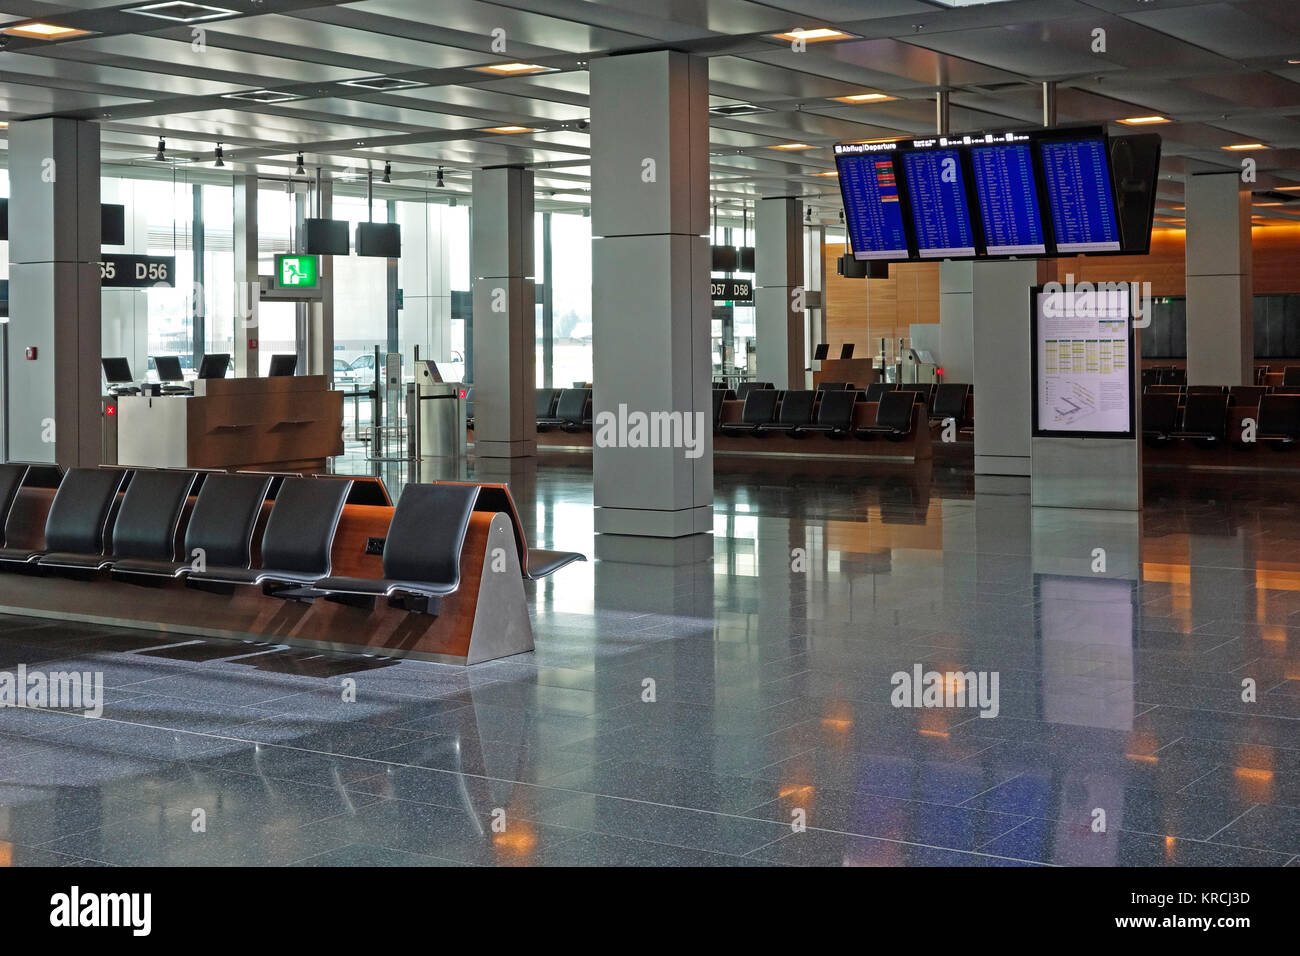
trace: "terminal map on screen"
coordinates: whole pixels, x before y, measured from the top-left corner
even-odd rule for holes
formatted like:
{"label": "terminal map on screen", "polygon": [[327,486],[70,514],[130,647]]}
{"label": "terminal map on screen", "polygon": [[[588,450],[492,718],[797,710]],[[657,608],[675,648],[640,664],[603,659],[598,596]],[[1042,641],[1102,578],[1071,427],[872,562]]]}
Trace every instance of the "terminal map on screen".
{"label": "terminal map on screen", "polygon": [[1124,436],[1131,431],[1133,369],[1131,364],[1129,326],[1131,312],[1128,294],[1124,291],[1088,293],[1058,292],[1037,294],[1036,349],[1037,430],[1042,433],[1061,432]]}
{"label": "terminal map on screen", "polygon": [[975,255],[974,237],[960,155],[957,149],[939,149],[902,153],[913,223],[919,255],[923,258],[968,257]]}
{"label": "terminal map on screen", "polygon": [[1039,143],[1058,253],[1067,254],[1087,252],[1119,251],[1122,247],[1111,185],[1105,138],[1094,137],[1080,140],[1044,141]]}
{"label": "terminal map on screen", "polygon": [[837,155],[840,185],[854,258],[861,260],[878,259],[908,259],[908,252],[892,156],[887,153],[855,153]]}
{"label": "terminal map on screen", "polygon": [[975,184],[985,236],[986,252],[990,255],[1043,255],[1046,249],[1031,151],[1028,143],[1010,143],[973,147],[971,151]]}

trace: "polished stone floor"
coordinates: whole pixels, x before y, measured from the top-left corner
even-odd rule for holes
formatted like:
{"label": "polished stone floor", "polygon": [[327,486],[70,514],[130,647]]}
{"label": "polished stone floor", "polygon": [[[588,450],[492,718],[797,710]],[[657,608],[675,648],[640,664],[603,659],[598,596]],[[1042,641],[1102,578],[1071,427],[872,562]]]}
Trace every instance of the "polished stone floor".
{"label": "polished stone floor", "polygon": [[[55,622],[0,617],[0,669],[101,671],[108,698],[101,719],[35,709],[0,709],[0,856],[12,864],[272,865],[1300,865],[1300,524],[1290,483],[1152,473],[1144,517],[1032,510],[1016,489],[976,487],[969,470],[937,468],[917,476],[784,473],[718,473],[712,559],[674,562],[652,548],[620,548],[531,586],[537,651],[471,668],[322,656],[280,647],[197,640]],[[595,552],[589,463],[547,457],[540,465],[478,477],[511,481],[535,545]],[[920,670],[997,678],[996,717],[969,706],[894,707],[895,674]]]}

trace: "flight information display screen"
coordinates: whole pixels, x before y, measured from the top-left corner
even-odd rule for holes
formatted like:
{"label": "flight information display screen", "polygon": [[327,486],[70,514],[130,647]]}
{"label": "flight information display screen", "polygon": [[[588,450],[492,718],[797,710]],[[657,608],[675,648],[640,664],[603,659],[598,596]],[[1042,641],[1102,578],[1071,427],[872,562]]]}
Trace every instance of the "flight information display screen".
{"label": "flight information display screen", "polygon": [[1056,242],[1057,252],[1065,254],[1118,251],[1122,248],[1112,188],[1106,140],[1101,137],[1073,140],[1044,140],[1039,143]]}
{"label": "flight information display screen", "polygon": [[1037,185],[1030,146],[1027,142],[971,147],[973,173],[988,255],[1044,255],[1046,248]]}
{"label": "flight information display screen", "polygon": [[902,152],[903,163],[917,248],[920,258],[971,257],[975,255],[974,235],[960,153],[955,148]]}
{"label": "flight information display screen", "polygon": [[837,162],[839,181],[854,258],[859,260],[886,259],[902,260],[909,257],[899,193],[894,171],[893,156],[888,152],[841,152],[837,146]]}

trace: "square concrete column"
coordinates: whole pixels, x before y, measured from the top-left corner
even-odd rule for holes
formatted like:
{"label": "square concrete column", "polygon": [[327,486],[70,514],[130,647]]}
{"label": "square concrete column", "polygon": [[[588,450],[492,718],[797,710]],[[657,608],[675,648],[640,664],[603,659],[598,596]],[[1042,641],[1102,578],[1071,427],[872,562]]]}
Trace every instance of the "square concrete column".
{"label": "square concrete column", "polygon": [[472,177],[473,215],[472,228],[475,418],[475,453],[477,458],[517,458],[536,454],[535,356],[536,336],[534,273],[534,177],[532,171],[517,166],[475,170]]}
{"label": "square concrete column", "polygon": [[[598,533],[676,538],[712,531],[712,462],[708,192],[708,73],[706,60],[672,50],[595,59],[591,65],[594,411],[594,477],[595,529]],[[643,416],[650,420],[646,428],[630,427]]]}
{"label": "square concrete column", "polygon": [[771,381],[776,389],[802,389],[804,385],[804,275],[803,202],[795,197],[761,199],[756,205],[755,298],[758,381]]}
{"label": "square concrete column", "polygon": [[258,181],[256,175],[244,175],[233,178],[233,251],[235,287],[233,301],[234,353],[232,359],[235,377],[257,377],[259,373],[259,312],[260,290],[258,252]]}
{"label": "square concrete column", "polygon": [[[1028,476],[1030,472],[1032,417],[1032,390],[1029,289],[1038,283],[1036,261],[1010,261],[941,264],[940,330],[945,379],[952,382],[969,381],[974,386],[975,442],[975,474],[997,476]],[[969,378],[961,377],[961,362],[966,361],[969,348]]]}
{"label": "square concrete column", "polygon": [[1189,175],[1186,196],[1186,324],[1187,382],[1193,385],[1248,385],[1253,383],[1253,291],[1250,193],[1236,171]]}
{"label": "square concrete column", "polygon": [[5,376],[9,459],[53,463],[71,467],[99,465],[101,450],[101,316],[99,267],[100,249],[100,132],[96,124],[61,117],[12,123],[9,133],[10,316],[8,358]]}

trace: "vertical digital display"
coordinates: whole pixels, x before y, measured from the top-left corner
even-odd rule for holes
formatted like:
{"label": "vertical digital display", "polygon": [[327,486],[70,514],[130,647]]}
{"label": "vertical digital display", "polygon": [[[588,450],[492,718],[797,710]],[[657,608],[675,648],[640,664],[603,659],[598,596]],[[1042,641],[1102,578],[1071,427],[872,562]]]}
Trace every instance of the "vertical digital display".
{"label": "vertical digital display", "polygon": [[1030,147],[1026,142],[973,147],[971,151],[973,173],[984,232],[986,250],[988,255],[1043,255],[1046,249],[1037,188]]}
{"label": "vertical digital display", "polygon": [[969,210],[960,153],[955,148],[902,153],[912,218],[919,255],[923,258],[968,257],[975,255],[974,234]]}
{"label": "vertical digital display", "polygon": [[883,259],[905,259],[909,256],[892,156],[884,153],[837,155],[839,181],[854,258],[860,260]]}
{"label": "vertical digital display", "polygon": [[1041,141],[1039,145],[1058,252],[1064,254],[1091,252],[1119,251],[1121,246],[1118,222],[1112,190],[1106,142],[1103,137],[1077,140]]}
{"label": "vertical digital display", "polygon": [[1095,290],[1035,293],[1035,351],[1034,362],[1036,401],[1034,434],[1038,436],[1133,437],[1133,373],[1130,328],[1132,309],[1128,290]]}

